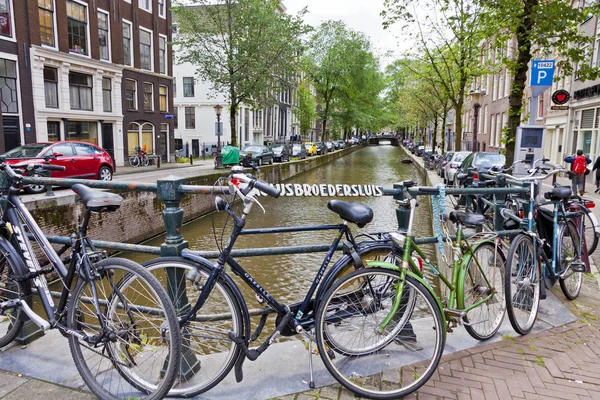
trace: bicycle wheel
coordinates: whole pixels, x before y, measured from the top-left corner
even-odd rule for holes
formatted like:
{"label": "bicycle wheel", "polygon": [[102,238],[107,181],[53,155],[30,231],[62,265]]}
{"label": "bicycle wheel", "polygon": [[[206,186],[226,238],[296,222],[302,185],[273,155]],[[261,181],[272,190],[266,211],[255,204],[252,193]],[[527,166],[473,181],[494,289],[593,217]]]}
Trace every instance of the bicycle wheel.
{"label": "bicycle wheel", "polygon": [[[18,271],[22,271],[27,270],[20,258],[16,253],[14,249],[7,241],[0,240],[0,281],[2,284],[0,287],[0,302],[3,303],[13,300],[27,299],[29,305],[30,303],[31,289],[29,281],[15,281],[14,278]],[[8,306],[0,308],[0,347],[3,347],[12,342],[20,331],[24,323],[25,314],[18,303],[13,306]]]}
{"label": "bicycle wheel", "polygon": [[133,167],[138,167],[140,164],[140,160],[137,155],[134,155],[129,157],[129,164]]}
{"label": "bicycle wheel", "polygon": [[507,312],[512,326],[515,331],[523,335],[529,333],[533,326],[538,313],[541,289],[540,285],[544,284],[540,267],[540,263],[536,263],[534,248],[532,240],[529,236],[522,234],[518,234],[512,242],[508,252],[504,284]]}
{"label": "bicycle wheel", "polygon": [[[433,297],[423,285],[409,276],[402,278],[400,272],[382,268],[365,268],[356,271],[335,282],[320,303],[315,320],[316,339],[320,355],[329,372],[344,386],[360,396],[377,399],[396,399],[410,394],[426,383],[433,373],[439,362],[444,348],[445,338],[444,326],[441,311]],[[383,332],[377,331],[381,323],[388,315],[399,283],[404,283],[404,291],[415,300],[408,304],[402,305]]]}
{"label": "bicycle wheel", "polygon": [[144,166],[148,166],[149,164],[149,158],[148,156],[144,154],[141,159],[141,164]]}
{"label": "bicycle wheel", "polygon": [[567,221],[567,224],[562,224],[559,233],[559,248],[557,252],[559,256],[558,269],[559,267],[561,276],[559,279],[561,289],[565,296],[570,300],[577,298],[581,290],[583,277],[583,272],[576,272],[571,269],[571,263],[576,262],[581,266],[580,238],[577,227],[573,221]]}
{"label": "bicycle wheel", "polygon": [[[175,310],[162,286],[151,274],[138,264],[125,259],[111,258],[92,264],[97,278],[90,282],[80,279],[71,295],[66,324],[70,330],[84,332],[90,337],[99,339],[97,344],[91,344],[75,335],[69,335],[69,344],[75,364],[85,383],[96,396],[103,399],[160,398],[166,396],[179,372],[181,353],[181,337]],[[99,300],[100,317],[91,301],[95,298]],[[98,318],[102,318],[103,329]]]}
{"label": "bicycle wheel", "polygon": [[587,208],[582,206],[581,209],[585,214],[584,221],[585,237],[589,256],[590,255],[595,252],[597,247],[600,236],[596,233],[595,228],[594,222],[596,219],[592,212]]}
{"label": "bicycle wheel", "polygon": [[506,309],[504,295],[504,278],[506,262],[502,249],[489,242],[484,242],[477,246],[469,260],[466,270],[462,296],[459,295],[459,309],[465,309],[488,298],[485,302],[469,311],[464,319],[466,331],[476,340],[487,340],[495,335],[503,321]]}
{"label": "bicycle wheel", "polygon": [[[239,305],[232,289],[226,281],[219,279],[212,292],[193,320],[188,322],[182,329],[182,368],[189,373],[184,378],[176,382],[169,393],[170,396],[196,396],[212,388],[225,378],[234,365],[241,349],[228,338],[228,331],[239,337],[243,334],[243,321]],[[174,257],[162,257],[144,264],[145,268],[156,277],[167,289],[169,296],[176,308],[179,316],[186,314],[198,298],[203,284],[210,274],[211,266],[205,266],[186,259]],[[193,280],[189,279],[189,272],[199,275]]]}

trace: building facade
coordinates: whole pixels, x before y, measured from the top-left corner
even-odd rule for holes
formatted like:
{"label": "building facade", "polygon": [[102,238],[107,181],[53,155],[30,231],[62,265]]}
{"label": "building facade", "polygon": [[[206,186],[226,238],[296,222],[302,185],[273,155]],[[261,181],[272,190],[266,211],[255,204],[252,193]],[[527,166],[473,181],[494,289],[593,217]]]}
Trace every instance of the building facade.
{"label": "building facade", "polygon": [[[11,46],[10,36],[0,42],[13,59],[6,55],[1,63],[5,66],[7,89],[0,91],[2,96],[3,146],[2,152],[20,144],[39,141],[76,140],[90,142],[106,149],[113,157],[117,165],[122,165],[137,146],[144,146],[148,153],[162,156],[166,162],[174,152],[173,123],[168,114],[173,110],[172,93],[172,52],[168,43],[171,39],[170,0],[40,0],[34,1],[0,0],[0,13],[4,13],[7,27],[17,25],[14,37],[19,46]],[[17,90],[11,89],[15,78]],[[14,54],[8,52],[16,47]]]}

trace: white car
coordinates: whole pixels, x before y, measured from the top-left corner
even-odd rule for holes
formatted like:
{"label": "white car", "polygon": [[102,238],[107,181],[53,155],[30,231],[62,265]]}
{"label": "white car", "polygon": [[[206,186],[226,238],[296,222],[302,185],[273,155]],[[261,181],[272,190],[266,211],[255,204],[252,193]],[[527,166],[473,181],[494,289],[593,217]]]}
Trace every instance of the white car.
{"label": "white car", "polygon": [[446,164],[443,175],[444,181],[447,185],[453,185],[455,180],[455,176],[459,167],[467,156],[472,153],[468,151],[461,151],[459,152],[455,152],[450,161]]}

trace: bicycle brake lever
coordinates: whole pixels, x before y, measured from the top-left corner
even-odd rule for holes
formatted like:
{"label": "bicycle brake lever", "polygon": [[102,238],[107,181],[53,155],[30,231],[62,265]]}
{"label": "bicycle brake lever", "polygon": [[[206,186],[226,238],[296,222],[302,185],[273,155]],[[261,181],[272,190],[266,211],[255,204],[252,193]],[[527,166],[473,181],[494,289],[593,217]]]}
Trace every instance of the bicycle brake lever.
{"label": "bicycle brake lever", "polygon": [[[266,211],[259,201],[254,197],[254,196],[250,195],[246,197],[256,204],[263,210],[263,214],[266,214]],[[251,194],[260,194],[260,191],[257,189],[252,189]]]}

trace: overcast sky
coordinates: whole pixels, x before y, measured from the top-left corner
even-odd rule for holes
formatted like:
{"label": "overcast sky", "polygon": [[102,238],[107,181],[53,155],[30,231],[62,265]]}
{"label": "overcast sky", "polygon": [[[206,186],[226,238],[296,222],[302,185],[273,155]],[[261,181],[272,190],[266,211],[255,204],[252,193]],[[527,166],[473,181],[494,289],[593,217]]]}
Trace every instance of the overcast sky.
{"label": "overcast sky", "polygon": [[374,52],[380,57],[383,65],[390,63],[394,59],[383,56],[391,51],[398,58],[407,48],[406,44],[401,46],[397,43],[406,43],[397,38],[398,34],[382,28],[383,18],[379,15],[383,9],[383,0],[283,0],[289,14],[295,14],[303,8],[308,6],[308,13],[305,17],[305,21],[311,25],[317,26],[322,22],[328,20],[341,20],[354,30],[363,32],[369,37],[374,48]]}

